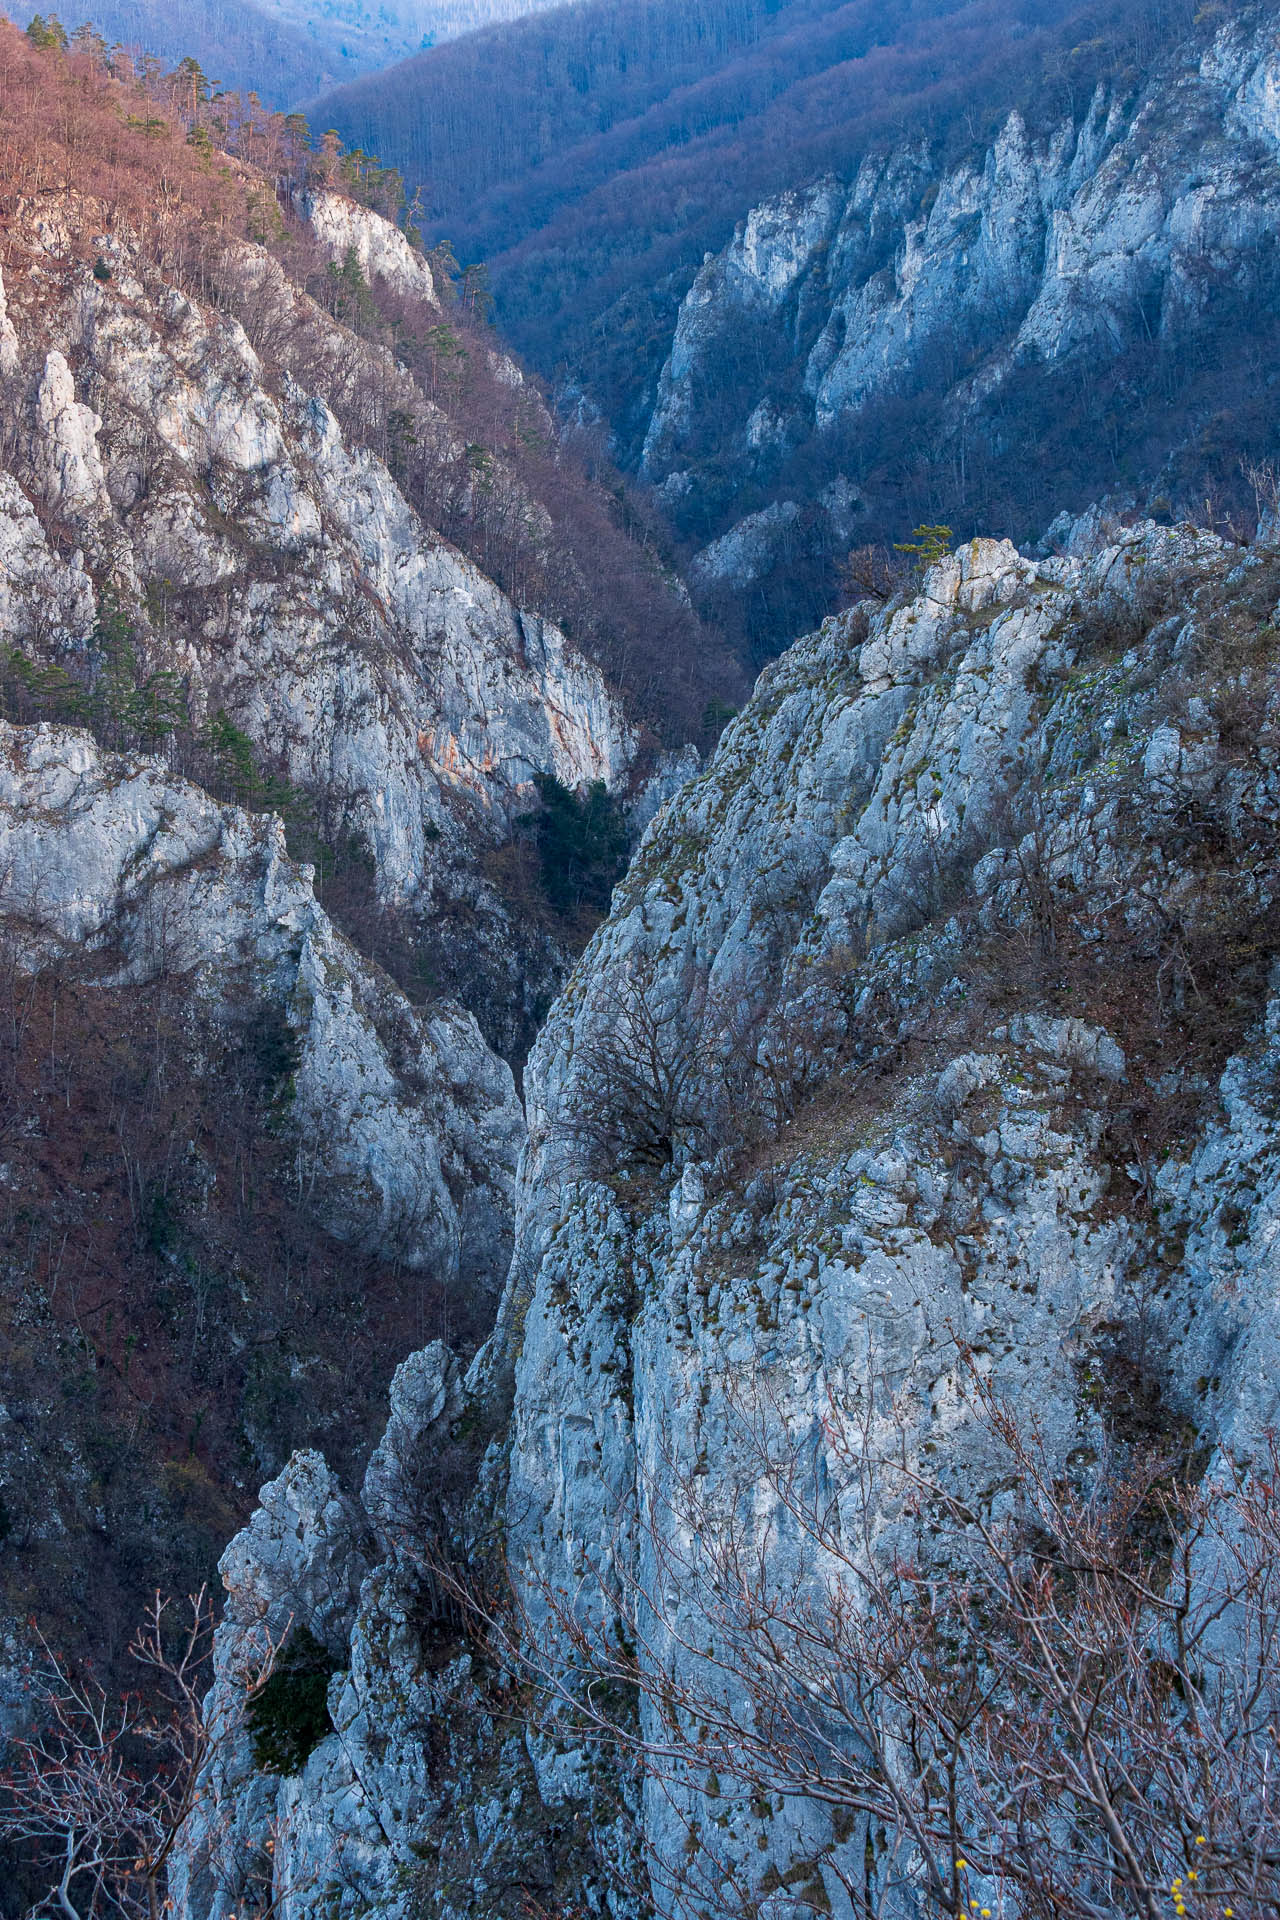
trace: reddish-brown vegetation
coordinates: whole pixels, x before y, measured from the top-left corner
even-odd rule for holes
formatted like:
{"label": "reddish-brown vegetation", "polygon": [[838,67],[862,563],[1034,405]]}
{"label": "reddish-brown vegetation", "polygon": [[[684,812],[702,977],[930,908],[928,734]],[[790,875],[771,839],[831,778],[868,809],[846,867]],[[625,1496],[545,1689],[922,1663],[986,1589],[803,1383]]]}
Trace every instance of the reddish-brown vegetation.
{"label": "reddish-brown vegetation", "polygon": [[[165,1890],[184,1824],[199,1801],[202,1769],[243,1733],[246,1708],[250,1715],[271,1686],[284,1640],[262,1627],[255,1655],[235,1673],[235,1710],[208,1726],[201,1711],[209,1682],[215,1612],[203,1587],[179,1610],[156,1593],[128,1649],[143,1689],[114,1696],[91,1674],[81,1674],[42,1641],[41,1656],[24,1675],[24,1689],[34,1710],[34,1727],[8,1749],[9,1766],[0,1778],[0,1833],[18,1843],[22,1865],[41,1894],[31,1911],[53,1906],[68,1920],[112,1912],[122,1920],[159,1920],[173,1908]],[[261,1900],[254,1910],[266,1920],[279,1909],[271,1902],[271,1851],[267,1846],[254,1876]]]}
{"label": "reddish-brown vegetation", "polygon": [[[95,203],[102,231],[135,233],[160,271],[185,276],[211,265],[221,245],[246,231],[248,180],[226,157],[190,142],[181,121],[135,75],[111,71],[93,51],[40,49],[8,22],[0,22],[0,218],[6,229],[20,212],[39,215],[41,201],[56,221],[65,195]],[[76,224],[67,234],[72,247],[88,254],[92,243],[90,226]]]}
{"label": "reddish-brown vegetation", "polygon": [[24,974],[9,950],[0,969],[0,1147],[6,1170],[0,1201],[0,1375],[24,1444],[7,1449],[0,1510],[0,1591],[14,1612],[38,1603],[45,1632],[115,1659],[150,1587],[199,1585],[260,1484],[298,1444],[322,1444],[336,1465],[356,1466],[383,1419],[387,1379],[402,1354],[436,1336],[473,1342],[482,1330],[466,1305],[423,1276],[404,1272],[392,1247],[373,1258],[334,1239],[322,1218],[309,1167],[288,1127],[293,1043],[284,1019],[247,994],[228,1022],[204,1015],[180,977],[124,989],[73,965]]}
{"label": "reddish-brown vegetation", "polygon": [[[419,511],[525,606],[563,624],[579,648],[598,659],[657,735],[674,740],[699,735],[708,705],[737,693],[736,671],[675,590],[664,569],[660,528],[625,492],[598,444],[561,441],[536,386],[514,384],[496,363],[482,284],[473,273],[455,283],[441,255],[434,262],[447,311],[366,284],[355,262],[331,263],[290,210],[299,188],[322,186],[348,193],[394,216],[402,200],[398,176],[327,137],[313,151],[304,121],[265,110],[252,96],[211,95],[194,62],[166,74],[142,72],[87,38],[64,53],[0,21],[0,252],[7,270],[23,270],[30,256],[11,244],[16,223],[50,219],[64,251],[93,262],[102,233],[132,241],[145,263],[193,293],[239,311],[269,370],[288,366],[331,403],[349,437],[385,458]],[[358,338],[395,354],[335,352],[332,332],[321,348],[301,306],[284,332],[249,302],[227,249],[244,238],[268,244],[295,283]],[[424,395],[445,411],[448,430],[431,434],[419,416]],[[396,360],[422,389],[413,400]]]}

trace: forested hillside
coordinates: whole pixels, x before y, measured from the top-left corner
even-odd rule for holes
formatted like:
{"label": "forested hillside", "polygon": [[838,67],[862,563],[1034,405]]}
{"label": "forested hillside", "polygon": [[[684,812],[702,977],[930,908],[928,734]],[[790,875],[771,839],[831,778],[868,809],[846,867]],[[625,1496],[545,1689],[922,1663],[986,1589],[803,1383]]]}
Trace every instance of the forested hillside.
{"label": "forested hillside", "polygon": [[[298,0],[181,0],[179,5],[164,5],[158,0],[66,0],[56,15],[69,34],[89,23],[107,40],[169,64],[193,56],[216,83],[226,88],[256,92],[270,107],[287,108],[320,89],[399,60],[430,45],[497,20],[509,20],[551,4],[555,0],[380,0],[329,0],[320,8]],[[19,0],[12,17],[24,27],[37,12],[49,13],[28,0]]]}
{"label": "forested hillside", "polygon": [[25,0],[12,8],[12,18],[21,26],[50,15],[69,36],[88,26],[110,43],[123,45],[170,65],[185,57],[193,57],[216,84],[232,89],[255,92],[268,104],[279,107],[325,83],[327,76],[346,77],[343,62],[328,58],[314,39],[279,19],[253,0],[186,0],[180,12],[155,0],[106,0],[106,4],[72,4],[61,9],[33,6]]}

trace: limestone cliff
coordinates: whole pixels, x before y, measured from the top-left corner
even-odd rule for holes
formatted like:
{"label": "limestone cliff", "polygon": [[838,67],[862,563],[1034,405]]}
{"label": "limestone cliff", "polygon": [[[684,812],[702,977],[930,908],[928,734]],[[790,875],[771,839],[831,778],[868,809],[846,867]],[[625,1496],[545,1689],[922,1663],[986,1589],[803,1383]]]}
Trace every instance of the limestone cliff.
{"label": "limestone cliff", "polygon": [[[868,1409],[867,1446],[854,1471],[869,1494],[871,1537],[891,1554],[901,1519],[879,1465],[896,1446],[987,1509],[1004,1483],[962,1389],[967,1364],[1039,1428],[1054,1463],[1076,1465],[1145,1419],[1246,1460],[1276,1418],[1277,975],[1277,544],[1271,527],[1247,550],[1193,529],[1111,525],[1078,556],[1037,562],[1004,543],[973,541],[882,613],[833,619],[770,667],[708,767],[665,805],[538,1043],[525,1078],[530,1137],[521,1168],[515,1257],[498,1329],[462,1387],[439,1349],[421,1354],[397,1384],[391,1428],[359,1507],[341,1504],[317,1456],[295,1459],[223,1564],[230,1597],[220,1659],[290,1608],[332,1649],[331,1730],[291,1778],[255,1772],[247,1742],[214,1781],[184,1868],[191,1920],[226,1920],[268,1835],[297,1913],[515,1914],[525,1899],[595,1912],[632,1910],[640,1834],[658,1862],[687,1858],[704,1820],[744,1899],[848,1912],[833,1862],[876,1874],[874,1835],[838,1825],[817,1804],[740,1801],[718,1783],[686,1800],[553,1733],[441,1604],[423,1555],[441,1536],[430,1471],[492,1440],[454,1550],[467,1555],[496,1527],[544,1662],[557,1645],[552,1595],[605,1615],[674,1514],[682,1476],[746,1505],[752,1543],[782,1590],[791,1576],[788,1520],[753,1465],[753,1426],[820,1465],[837,1502],[850,1466],[822,1440],[833,1403]],[[897,1415],[877,1425],[875,1393],[889,1383]]]}
{"label": "limestone cliff", "polygon": [[1240,476],[1193,442],[1204,421],[1225,407],[1233,417],[1232,447],[1262,457],[1268,422],[1253,416],[1249,391],[1215,382],[1215,370],[1259,350],[1269,361],[1277,171],[1275,8],[1246,6],[1224,19],[1204,9],[1192,41],[1155,61],[1139,86],[1124,72],[1071,113],[1049,108],[1049,81],[1035,103],[1035,128],[1015,109],[992,144],[957,161],[924,138],[869,152],[849,175],[809,181],[750,210],[727,247],[706,259],[683,303],[644,439],[642,466],[699,552],[693,575],[707,605],[774,599],[770,616],[755,616],[761,645],[804,604],[804,582],[821,597],[823,570],[861,540],[904,537],[914,518],[1002,528],[1033,540],[1064,507],[1077,512],[1100,491],[1201,507],[1206,489],[1234,498]]}
{"label": "limestone cliff", "polygon": [[[423,916],[456,910],[484,929],[479,944],[506,988],[496,1030],[523,993],[512,951],[529,950],[528,930],[505,911],[482,865],[532,799],[534,773],[551,773],[568,785],[622,782],[635,750],[632,729],[601,676],[549,621],[523,612],[411,508],[382,460],[345,435],[321,393],[390,379],[405,423],[449,444],[458,432],[381,350],[360,342],[295,288],[267,252],[244,245],[229,263],[222,310],[185,296],[126,244],[101,238],[96,265],[81,256],[90,209],[71,202],[21,222],[12,238],[4,343],[10,447],[0,523],[7,636],[28,658],[72,672],[91,665],[104,612],[129,622],[142,668],[178,677],[197,733],[221,711],[250,738],[262,763],[316,799],[328,840],[353,837],[373,859],[378,897]],[[386,220],[330,193],[310,205],[321,243],[403,297],[432,298],[430,269]],[[259,353],[227,306],[239,307],[264,347]],[[533,514],[537,503],[514,497],[511,510]]]}
{"label": "limestone cliff", "polygon": [[88,735],[45,726],[20,731],[0,721],[0,905],[19,968],[35,972],[69,954],[101,960],[103,986],[128,988],[168,974],[215,1003],[240,989],[281,1009],[298,1045],[291,1079],[289,1119],[339,1235],[371,1246],[398,1242],[406,1262],[481,1286],[501,1273],[509,1231],[514,1170],[525,1127],[509,1069],[489,1051],[471,1017],[446,1004],[420,1014],[338,933],[314,898],[312,870],[289,861],[279,820],[219,805],[151,759],[105,756]]}
{"label": "limestone cliff", "polygon": [[[631,1749],[587,1744],[555,1692],[570,1663],[565,1610],[628,1644],[626,1594],[652,1588],[690,1484],[736,1511],[766,1585],[799,1578],[794,1539],[753,1447],[804,1459],[885,1560],[908,1530],[886,1466],[890,1449],[994,1513],[1008,1488],[964,1388],[975,1375],[1037,1427],[1054,1469],[1073,1473],[1155,1431],[1195,1470],[1251,1455],[1276,1417],[1280,530],[1272,513],[1250,544],[1096,509],[1029,557],[1005,541],[972,540],[895,592],[811,631],[767,671],[709,762],[672,752],[638,795],[641,729],[592,657],[497,586],[479,560],[505,533],[532,590],[550,567],[557,529],[527,467],[474,439],[421,335],[457,349],[434,271],[385,220],[328,189],[300,199],[301,236],[259,179],[243,204],[270,240],[167,253],[65,186],[13,204],[0,300],[0,1200],[0,1568],[3,1716],[20,1718],[21,1618],[115,1654],[141,1581],[187,1590],[228,1539],[210,1723],[235,1714],[235,1673],[264,1632],[291,1636],[311,1710],[291,1725],[297,1667],[281,1669],[283,1739],[240,1725],[207,1767],[170,1888],[181,1920],[368,1920],[647,1912],[673,1905],[645,1876],[711,1848],[744,1914],[845,1914],[856,1873],[877,1911],[886,1875],[878,1834],[809,1800],[644,1773]],[[778,478],[805,436],[885,417],[950,337],[984,349],[946,380],[945,447],[1042,378],[1050,397],[1139,325],[1159,358],[1206,347],[1201,308],[1259,311],[1277,189],[1271,16],[1249,9],[1139,98],[1112,92],[1047,136],[1012,118],[991,153],[957,167],[903,152],[758,210],[689,296],[647,459],[703,527],[699,590],[758,582],[816,523]],[[514,828],[547,778],[625,793],[642,842],[579,964],[511,863]],[[721,525],[686,454],[743,314],[779,381],[743,390],[739,440],[759,489]],[[686,1673],[711,1629],[691,1611],[638,1650],[644,1672]],[[487,347],[484,365],[535,443],[555,437],[532,385]],[[840,542],[856,536],[860,481],[840,466],[818,501]],[[827,1444],[833,1405],[864,1424],[858,1457]],[[565,975],[517,1096],[511,1066]],[[643,1741],[654,1703],[626,1696],[615,1711]],[[514,1601],[520,1647],[481,1630]],[[466,557],[422,504],[443,495]]]}
{"label": "limestone cliff", "polygon": [[458,471],[456,525],[508,511],[540,550],[555,538],[547,509],[375,339],[362,337],[314,297],[396,300],[400,315],[450,330],[427,262],[386,219],[333,192],[314,193],[290,251],[267,183],[247,178],[279,253],[233,235],[200,266],[72,186],[7,201],[0,320],[0,970],[7,1009],[0,1392],[0,1592],[6,1627],[36,1605],[48,1633],[117,1661],[143,1585],[199,1586],[244,1512],[244,1496],[307,1435],[344,1463],[365,1457],[393,1366],[434,1330],[470,1351],[489,1328],[510,1257],[514,1171],[525,1128],[511,1068],[584,937],[548,910],[526,863],[511,881],[513,829],[537,804],[537,778],[630,791],[638,738],[622,698],[554,622],[520,607],[405,497],[389,437]]}

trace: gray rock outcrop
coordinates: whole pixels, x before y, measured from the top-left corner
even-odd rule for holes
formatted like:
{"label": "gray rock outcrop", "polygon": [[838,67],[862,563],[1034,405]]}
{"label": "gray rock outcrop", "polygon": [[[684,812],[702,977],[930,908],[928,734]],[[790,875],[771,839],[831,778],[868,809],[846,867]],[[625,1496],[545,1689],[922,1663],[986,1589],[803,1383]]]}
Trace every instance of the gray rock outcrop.
{"label": "gray rock outcrop", "polygon": [[[914,1537],[880,1467],[895,1451],[996,1513],[1005,1472],[965,1390],[968,1367],[1029,1422],[1062,1469],[1125,1440],[1135,1366],[1166,1429],[1247,1460],[1279,1413],[1275,1348],[1278,1022],[1274,851],[1280,804],[1274,629],[1280,562],[1265,540],[1246,552],[1192,529],[1141,525],[1089,557],[1030,561],[1006,544],[976,541],[931,569],[915,595],[875,616],[833,619],[769,668],[710,763],[664,806],[531,1058],[515,1258],[498,1329],[468,1379],[468,1420],[494,1435],[470,1512],[496,1524],[540,1662],[554,1664],[564,1604],[607,1622],[621,1592],[655,1578],[655,1529],[678,1528],[682,1486],[743,1504],[749,1539],[783,1592],[797,1575],[793,1531],[758,1463],[762,1443],[821,1463],[829,1493],[887,1556]],[[751,1899],[799,1888],[810,1908],[847,1912],[841,1878],[875,1850],[810,1803],[765,1804],[638,1781],[539,1720],[511,1734],[464,1637],[433,1660],[420,1627],[396,1643],[357,1624],[350,1648],[352,1699],[300,1779],[277,1787],[306,1830],[289,1871],[321,1844],[354,1862],[346,1776],[337,1772],[348,1711],[387,1737],[366,1784],[389,1840],[364,1823],[358,1893],[336,1895],[341,1911],[507,1914],[523,1889],[555,1887],[592,1912],[629,1912],[637,1832],[656,1862],[678,1862],[704,1834]],[[424,1578],[396,1546],[367,1579],[362,1620]],[[629,1037],[641,1032],[671,1070],[664,1096],[638,1109]],[[414,1783],[432,1713],[480,1728],[448,1742],[426,1798]],[[687,1661],[707,1623],[690,1614],[641,1657]],[[856,1463],[824,1439],[835,1406],[866,1422]],[[399,1393],[387,1445],[401,1459],[417,1388]],[[429,1433],[451,1401],[432,1361],[422,1402]],[[1211,957],[1221,939],[1242,957],[1230,979]],[[381,1464],[365,1492],[370,1515],[384,1507]],[[412,1537],[433,1537],[425,1505]]]}
{"label": "gray rock outcrop", "polygon": [[314,896],[311,870],[289,860],[279,820],[222,806],[146,757],[105,755],[89,735],[46,725],[20,730],[0,721],[0,913],[30,967],[62,954],[104,955],[107,982],[140,984],[166,974],[185,978],[214,1005],[241,988],[282,1010],[298,1044],[289,1111],[306,1176],[321,1181],[333,1229],[364,1246],[397,1245],[408,1264],[481,1287],[498,1283],[509,1238],[514,1171],[525,1128],[509,1067],[490,1052],[471,1017],[446,1003],[420,1014],[336,930]]}
{"label": "gray rock outcrop", "polygon": [[[524,950],[532,999],[545,990],[548,961],[528,928],[505,907],[484,864],[534,798],[534,775],[623,786],[636,751],[635,734],[601,674],[550,621],[522,610],[410,506],[385,462],[345,432],[322,395],[364,388],[440,454],[468,470],[467,440],[382,349],[359,340],[292,285],[268,252],[245,244],[225,262],[222,310],[182,294],[119,238],[85,237],[93,211],[73,199],[17,224],[1,338],[15,453],[0,481],[0,592],[9,643],[36,666],[82,673],[101,650],[104,621],[127,625],[140,670],[175,676],[197,732],[223,714],[248,738],[262,765],[312,797],[329,836],[368,849],[377,897],[425,920],[458,914],[491,975],[495,1037],[506,1005],[519,1026]],[[430,268],[382,216],[329,192],[310,203],[318,237],[327,249],[434,312]],[[485,486],[531,525],[548,517],[495,460]],[[97,247],[105,279],[83,257]]]}
{"label": "gray rock outcrop", "polygon": [[439,305],[429,263],[411,248],[403,232],[381,216],[340,195],[324,190],[308,194],[299,207],[331,260],[338,264],[353,256],[368,283],[381,280],[390,290]]}
{"label": "gray rock outcrop", "polygon": [[[1153,62],[1139,91],[1103,82],[1084,111],[1035,127],[1014,109],[985,150],[956,162],[925,139],[871,150],[848,178],[825,177],[757,204],[723,250],[707,257],[684,300],[648,422],[640,462],[682,527],[701,544],[690,578],[717,607],[801,553],[843,549],[902,525],[895,451],[928,467],[939,508],[918,518],[981,518],[981,468],[1010,529],[1033,538],[1064,504],[1077,510],[1096,488],[1096,471],[1074,471],[1067,441],[1089,444],[1099,431],[1079,382],[1119,367],[1113,449],[1139,499],[1179,495],[1178,437],[1194,432],[1190,370],[1223,327],[1221,352],[1242,351],[1255,330],[1241,316],[1270,312],[1270,240],[1280,196],[1274,99],[1279,68],[1275,8],[1252,6],[1198,18],[1193,41]],[[1183,356],[1179,413],[1150,436],[1162,451],[1117,452],[1151,403],[1140,381],[1160,357]],[[719,478],[726,465],[750,478],[753,508],[745,520]],[[1027,499],[1044,503],[1033,529],[1006,479],[1025,472]],[[807,512],[808,534],[797,543],[793,522]]]}

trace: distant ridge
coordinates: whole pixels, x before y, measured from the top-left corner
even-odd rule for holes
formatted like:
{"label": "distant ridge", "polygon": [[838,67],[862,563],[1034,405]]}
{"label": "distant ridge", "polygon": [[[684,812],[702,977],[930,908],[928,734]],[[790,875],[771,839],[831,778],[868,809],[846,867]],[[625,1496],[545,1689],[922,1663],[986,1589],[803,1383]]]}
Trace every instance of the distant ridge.
{"label": "distant ridge", "polygon": [[54,12],[69,32],[89,22],[111,43],[118,42],[169,63],[191,55],[219,85],[237,91],[255,91],[268,106],[285,109],[322,90],[398,61],[428,45],[556,4],[556,0],[381,0],[330,0],[322,9],[299,0],[185,0],[174,6],[159,0],[69,0],[52,8],[21,0],[10,16],[24,27],[35,12]]}
{"label": "distant ridge", "polygon": [[515,344],[545,372],[581,381],[637,453],[646,421],[634,405],[637,380],[656,380],[681,300],[705,251],[719,249],[751,206],[767,195],[855,165],[861,153],[911,134],[969,148],[993,138],[1012,98],[1043,98],[1052,113],[1081,111],[1101,73],[1130,61],[1135,30],[1162,46],[1194,10],[1190,0],[579,0],[578,4],[489,29],[318,97],[306,109],[314,122],[393,165],[426,196],[428,220],[465,258],[489,263],[500,318]]}

